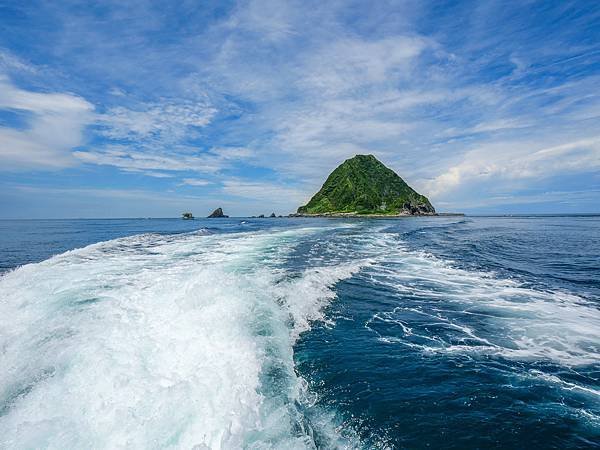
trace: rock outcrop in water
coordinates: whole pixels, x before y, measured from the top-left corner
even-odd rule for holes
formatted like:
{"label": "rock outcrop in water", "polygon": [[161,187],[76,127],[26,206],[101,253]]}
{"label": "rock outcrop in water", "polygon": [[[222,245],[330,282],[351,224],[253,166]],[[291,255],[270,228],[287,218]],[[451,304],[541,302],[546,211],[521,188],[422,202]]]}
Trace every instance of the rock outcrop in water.
{"label": "rock outcrop in water", "polygon": [[226,218],[230,216],[224,214],[222,208],[219,207],[211,213],[208,217],[209,218]]}
{"label": "rock outcrop in water", "polygon": [[391,216],[404,215],[435,215],[435,210],[427,198],[414,190],[399,176],[392,170],[388,168],[372,155],[356,155],[339,166],[330,174],[320,191],[315,194],[307,204],[298,208],[298,215],[323,215],[340,216],[373,215]]}

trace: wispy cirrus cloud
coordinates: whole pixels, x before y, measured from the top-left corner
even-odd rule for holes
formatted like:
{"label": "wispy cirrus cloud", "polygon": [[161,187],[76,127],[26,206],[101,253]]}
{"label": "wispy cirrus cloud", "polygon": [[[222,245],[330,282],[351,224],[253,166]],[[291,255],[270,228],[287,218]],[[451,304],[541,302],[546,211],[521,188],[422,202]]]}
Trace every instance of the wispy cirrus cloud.
{"label": "wispy cirrus cloud", "polygon": [[0,109],[22,115],[24,124],[22,128],[0,126],[0,153],[3,169],[19,170],[46,169],[54,170],[75,165],[77,161],[72,157],[71,150],[84,143],[83,129],[92,121],[93,105],[75,94],[48,92],[35,92],[17,87],[5,76],[0,75]]}
{"label": "wispy cirrus cloud", "polygon": [[206,127],[217,112],[215,108],[208,103],[185,101],[165,101],[143,105],[137,110],[119,106],[109,109],[106,113],[98,115],[96,122],[100,133],[109,139],[134,141],[143,144],[149,140],[158,141],[162,144],[177,143],[189,138],[196,128]]}
{"label": "wispy cirrus cloud", "polygon": [[241,160],[245,160],[253,155],[252,151],[242,148],[216,148],[206,151],[198,152],[192,147],[176,146],[166,149],[162,149],[157,146],[145,147],[122,145],[109,145],[99,150],[77,151],[73,152],[74,157],[85,163],[90,164],[112,166],[127,171],[139,171],[154,176],[165,171],[180,172],[196,172],[214,174]]}
{"label": "wispy cirrus cloud", "polygon": [[431,45],[427,38],[417,36],[396,35],[379,39],[369,39],[355,37],[336,40],[319,48],[316,52],[311,52],[303,58],[304,72],[297,82],[301,87],[314,92],[318,92],[319,96],[334,97],[345,94],[354,97],[358,96],[356,91],[362,89],[374,89],[381,90],[389,86],[394,86],[401,80],[410,78],[413,70],[416,69],[415,60],[421,53]]}
{"label": "wispy cirrus cloud", "polygon": [[192,178],[186,178],[182,179],[181,185],[198,186],[207,186],[212,184],[212,182],[208,180],[204,179]]}
{"label": "wispy cirrus cloud", "polygon": [[28,72],[33,73],[37,72],[37,68],[18,57],[5,49],[0,48],[0,68],[4,71],[11,71]]}
{"label": "wispy cirrus cloud", "polygon": [[210,156],[197,156],[189,154],[170,152],[161,152],[140,150],[126,146],[110,146],[106,148],[98,151],[76,151],[72,154],[81,161],[90,164],[113,166],[125,170],[135,170],[142,171],[146,170],[181,171],[215,172],[221,169],[218,158]]}

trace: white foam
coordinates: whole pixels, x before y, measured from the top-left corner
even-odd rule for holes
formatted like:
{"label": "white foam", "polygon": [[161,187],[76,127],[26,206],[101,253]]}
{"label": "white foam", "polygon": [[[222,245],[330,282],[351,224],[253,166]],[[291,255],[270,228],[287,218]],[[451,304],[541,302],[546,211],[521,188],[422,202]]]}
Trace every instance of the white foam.
{"label": "white foam", "polygon": [[[0,277],[0,447],[17,448],[241,448],[305,448],[313,446],[309,432],[299,433],[296,403],[311,398],[303,382],[295,373],[293,365],[293,341],[314,320],[322,319],[322,309],[334,296],[331,286],[360,268],[361,263],[311,268],[292,279],[277,266],[277,261],[290,251],[300,236],[314,232],[308,228],[294,231],[224,235],[193,234],[174,236],[144,235],[97,244],[18,269]],[[270,373],[277,374],[278,387],[268,387]],[[325,415],[320,426],[327,427]]]}
{"label": "white foam", "polygon": [[[526,287],[514,280],[500,278],[491,273],[465,270],[456,267],[452,262],[443,260],[423,252],[408,251],[392,236],[381,233],[375,238],[378,246],[388,247],[387,256],[368,271],[374,283],[382,284],[414,299],[422,299],[427,306],[411,311],[403,304],[390,311],[377,313],[365,324],[389,342],[396,341],[407,345],[420,347],[426,352],[475,353],[492,354],[517,359],[552,361],[567,366],[576,366],[600,363],[600,312],[596,305],[576,295],[559,291],[550,292]],[[447,341],[442,336],[427,334],[416,335],[425,342],[433,342],[432,345],[420,342],[415,345],[414,327],[405,317],[407,312],[411,314],[429,315],[431,323],[439,326],[454,327],[468,344]],[[384,336],[379,333],[373,323],[395,321],[405,335]],[[474,329],[471,324],[474,318],[479,318],[488,330]]]}
{"label": "white foam", "polygon": [[557,384],[563,389],[571,391],[574,391],[588,395],[598,398],[600,397],[600,390],[584,386],[579,385],[575,383],[563,380],[556,375],[548,374],[538,370],[531,370],[527,373],[530,375],[542,379],[547,382]]}

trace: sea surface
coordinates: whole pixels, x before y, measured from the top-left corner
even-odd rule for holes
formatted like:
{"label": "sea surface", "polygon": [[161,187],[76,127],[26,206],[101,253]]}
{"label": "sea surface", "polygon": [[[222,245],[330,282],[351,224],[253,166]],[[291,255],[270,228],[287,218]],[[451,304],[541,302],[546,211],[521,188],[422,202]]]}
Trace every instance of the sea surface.
{"label": "sea surface", "polygon": [[422,217],[395,219],[219,219],[186,221],[175,219],[56,220],[0,221],[0,448],[105,449],[123,448],[248,449],[356,448],[457,449],[553,449],[600,448],[600,216],[517,217]]}

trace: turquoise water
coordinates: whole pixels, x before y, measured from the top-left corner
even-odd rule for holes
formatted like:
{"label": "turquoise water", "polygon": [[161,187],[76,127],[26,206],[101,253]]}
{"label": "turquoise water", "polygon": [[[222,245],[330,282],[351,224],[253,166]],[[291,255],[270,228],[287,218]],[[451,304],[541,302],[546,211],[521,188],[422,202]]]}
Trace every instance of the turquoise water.
{"label": "turquoise water", "polygon": [[303,219],[227,219],[186,221],[167,219],[0,221],[0,448],[525,448],[600,448],[600,217],[574,217],[448,217],[383,220]]}

